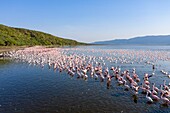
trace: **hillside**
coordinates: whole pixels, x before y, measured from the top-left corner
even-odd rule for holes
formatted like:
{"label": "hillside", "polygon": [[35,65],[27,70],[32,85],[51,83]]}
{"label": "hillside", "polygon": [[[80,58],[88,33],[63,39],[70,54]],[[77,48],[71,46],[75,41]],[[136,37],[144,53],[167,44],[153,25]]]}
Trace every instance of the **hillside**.
{"label": "hillside", "polygon": [[37,45],[62,45],[60,46],[67,45],[79,45],[84,44],[86,43],[81,43],[74,40],[61,38],[56,36],[38,31],[31,30],[20,28],[9,27],[4,25],[0,24],[0,46],[14,46],[12,45],[18,46],[22,46],[26,45],[30,46]]}
{"label": "hillside", "polygon": [[170,35],[160,35],[156,36],[148,36],[138,37],[127,39],[118,39],[107,41],[100,41],[92,43],[94,44],[106,44],[113,45],[111,44],[116,45],[120,44],[133,45],[138,45],[136,44],[141,45],[170,45]]}

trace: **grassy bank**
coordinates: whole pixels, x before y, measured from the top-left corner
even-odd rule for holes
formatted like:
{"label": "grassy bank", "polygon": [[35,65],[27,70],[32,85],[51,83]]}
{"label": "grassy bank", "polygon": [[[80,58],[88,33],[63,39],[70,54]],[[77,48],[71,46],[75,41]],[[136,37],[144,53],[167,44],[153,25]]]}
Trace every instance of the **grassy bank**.
{"label": "grassy bank", "polygon": [[82,45],[86,45],[86,43],[77,42],[76,40],[62,38],[57,36],[52,35],[48,33],[46,33],[39,31],[32,30],[21,28],[16,28],[7,26],[0,24],[0,46],[33,46],[37,45],[44,46],[56,45],[61,46],[69,46]]}

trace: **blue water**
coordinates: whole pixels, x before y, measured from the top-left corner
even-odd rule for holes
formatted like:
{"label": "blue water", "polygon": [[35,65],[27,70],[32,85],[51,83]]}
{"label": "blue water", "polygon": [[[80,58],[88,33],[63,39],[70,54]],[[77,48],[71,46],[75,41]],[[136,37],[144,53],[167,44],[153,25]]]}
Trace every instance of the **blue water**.
{"label": "blue water", "polygon": [[[86,82],[82,79],[78,79],[75,77],[71,77],[64,72],[60,72],[49,69],[47,65],[43,68],[36,66],[30,65],[26,63],[12,60],[12,61],[5,63],[0,62],[0,112],[5,113],[56,113],[54,112],[63,113],[125,113],[168,113],[170,110],[170,106],[166,107],[161,105],[161,102],[155,102],[152,104],[148,104],[144,94],[139,93],[136,101],[135,99],[130,91],[124,91],[124,86],[118,86],[116,80],[112,79],[111,88],[107,89],[106,85],[106,81],[102,82],[89,78]],[[109,49],[122,49],[149,50],[153,51],[157,50],[164,51],[170,51],[170,46],[81,46],[75,48],[92,49],[96,50],[100,49],[102,50]],[[149,81],[156,83],[156,86],[159,87],[163,80],[167,80],[167,84],[170,82],[169,78],[160,73],[160,69],[165,68],[170,72],[170,61],[161,61],[160,65],[156,65],[155,76],[151,77]],[[141,64],[120,64],[108,63],[108,66],[121,66],[122,70],[127,69],[131,69],[135,67],[140,78],[142,79],[144,73],[152,73],[153,71],[151,65]],[[84,52],[85,55],[89,52]],[[99,56],[102,54],[96,54]],[[93,54],[92,52],[88,54]]]}
{"label": "blue water", "polygon": [[[147,46],[143,45],[139,46],[141,45],[106,45],[108,46],[104,45],[99,45],[101,46],[95,45],[97,46],[79,46],[80,48],[93,49],[127,49],[142,50],[170,50],[170,46],[152,46],[146,45]],[[76,46],[75,48],[77,48]]]}

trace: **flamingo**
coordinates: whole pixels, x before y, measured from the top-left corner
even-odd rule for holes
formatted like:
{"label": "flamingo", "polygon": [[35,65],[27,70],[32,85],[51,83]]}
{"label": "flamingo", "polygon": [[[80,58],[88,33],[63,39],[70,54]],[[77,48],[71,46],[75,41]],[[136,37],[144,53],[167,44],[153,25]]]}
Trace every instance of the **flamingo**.
{"label": "flamingo", "polygon": [[147,91],[147,90],[143,85],[143,83],[141,89],[142,89],[142,93],[144,93],[144,95]]}
{"label": "flamingo", "polygon": [[148,103],[153,103],[153,102],[152,98],[148,96],[149,93],[147,91],[146,98]]}
{"label": "flamingo", "polygon": [[160,89],[155,86],[155,83],[153,83],[153,88],[157,93],[159,90]]}
{"label": "flamingo", "polygon": [[167,91],[164,92],[164,96],[168,98],[170,98],[170,91],[165,90]]}
{"label": "flamingo", "polygon": [[[102,81],[106,78],[107,78],[107,86],[110,86],[111,82],[112,75],[108,75],[110,70],[109,70],[106,63],[105,62],[105,57],[101,56],[98,57],[94,56],[89,56],[82,53],[83,54],[78,54],[74,51],[80,51],[91,52],[95,53],[96,52],[102,52],[102,54],[108,55],[106,58],[108,62],[123,63],[129,63],[129,64],[133,62],[142,63],[144,62],[144,59],[139,57],[142,57],[147,54],[148,56],[149,61],[145,62],[148,64],[154,64],[151,62],[157,59],[165,60],[169,60],[169,59],[162,57],[165,55],[159,57],[155,56],[155,53],[150,56],[151,52],[149,52],[149,55],[148,54],[148,50],[147,52],[141,51],[137,51],[133,52],[137,58],[137,59],[133,59],[133,57],[132,52],[125,50],[108,50],[104,51],[98,50],[97,51],[93,50],[75,49],[70,48],[64,49],[58,48],[52,49],[42,48],[38,48],[32,47],[34,48],[29,48],[22,50],[10,53],[9,57],[10,56],[14,58],[14,59],[18,59],[24,62],[26,62],[30,64],[34,64],[38,66],[38,65],[43,67],[46,64],[54,68],[54,70],[64,71],[68,73],[68,75],[72,76],[76,74],[77,78],[81,78],[86,79],[90,76],[95,78],[96,80],[99,76]],[[150,75],[146,73],[144,75],[144,79],[142,82],[142,87],[138,86],[138,82],[140,82],[140,79],[136,73],[136,69],[134,67],[132,70],[132,76],[129,74],[131,74],[128,69],[123,71],[119,66],[116,67],[112,67],[111,70],[113,70],[112,74],[114,74],[117,79],[118,79],[117,82],[122,85],[125,89],[129,90],[131,88],[131,90],[135,95],[139,93],[138,91],[141,87],[142,91],[147,93],[146,97],[149,101],[150,102],[154,102],[150,99],[157,100],[159,100],[158,92],[161,92],[161,100],[165,101],[164,102],[164,103],[169,104],[169,100],[170,94],[169,86],[166,85],[166,81],[163,82],[165,83],[161,86],[160,90],[156,87],[155,86],[155,82],[152,87],[152,92],[151,92],[150,87],[150,83],[149,78],[154,75],[156,74],[154,72]],[[162,73],[166,74],[167,77],[169,73],[168,73],[164,70],[162,70]],[[109,55],[114,55],[115,58],[110,57]],[[129,82],[131,87],[130,87],[126,84]],[[151,94],[151,98],[149,95],[147,94]],[[139,61],[136,60],[140,58]],[[124,56],[122,55],[127,54]],[[119,55],[119,57],[116,56]],[[163,90],[162,88],[163,85]]]}
{"label": "flamingo", "polygon": [[128,82],[124,81],[125,90],[128,91],[130,88],[130,86],[126,84]]}
{"label": "flamingo", "polygon": [[165,90],[169,91],[169,88],[166,84],[166,80],[163,80],[164,84],[165,85],[163,85]]}
{"label": "flamingo", "polygon": [[168,98],[164,97],[163,98],[163,93],[161,96],[161,100],[162,100],[164,105],[168,105],[170,102]]}
{"label": "flamingo", "polygon": [[86,73],[84,76],[84,80],[85,80],[89,77],[88,76]]}
{"label": "flamingo", "polygon": [[82,75],[81,74],[78,70],[77,72],[77,76],[78,74],[77,78],[81,78]]}
{"label": "flamingo", "polygon": [[95,72],[94,77],[96,81],[98,78],[98,76]]}
{"label": "flamingo", "polygon": [[103,82],[105,78],[104,77],[102,73],[100,73],[100,78],[101,82]]}
{"label": "flamingo", "polygon": [[147,85],[149,85],[151,83],[147,80],[146,80],[143,82]]}
{"label": "flamingo", "polygon": [[153,87],[152,92],[155,96],[156,94],[157,96],[158,92],[154,90],[154,89]]}
{"label": "flamingo", "polygon": [[136,78],[136,82],[140,82],[140,78]]}
{"label": "flamingo", "polygon": [[161,94],[164,94],[166,92],[161,88],[164,86],[160,85],[160,90]]}
{"label": "flamingo", "polygon": [[122,80],[118,80],[118,84],[121,85],[125,84],[124,83]]}
{"label": "flamingo", "polygon": [[160,98],[156,95],[153,94],[153,92],[150,94],[152,95],[152,99],[156,101],[160,100]]}
{"label": "flamingo", "polygon": [[134,74],[136,73],[136,69],[134,67],[132,70],[133,75]]}
{"label": "flamingo", "polygon": [[107,88],[109,89],[111,81],[111,77],[108,77],[107,82]]}

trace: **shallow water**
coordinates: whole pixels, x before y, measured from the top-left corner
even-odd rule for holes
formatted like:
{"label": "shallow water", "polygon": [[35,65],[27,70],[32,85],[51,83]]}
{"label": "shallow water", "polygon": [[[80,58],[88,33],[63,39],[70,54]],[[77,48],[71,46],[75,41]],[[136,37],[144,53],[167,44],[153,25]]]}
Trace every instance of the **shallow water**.
{"label": "shallow water", "polygon": [[[139,95],[135,98],[130,91],[124,91],[124,86],[118,86],[116,80],[112,80],[111,88],[107,89],[106,85],[106,81],[102,82],[93,79],[89,77],[87,81],[85,81],[82,79],[78,79],[75,77],[71,77],[64,72],[59,73],[58,71],[54,71],[53,69],[49,69],[47,65],[43,68],[39,66],[34,66],[22,62],[12,61],[7,63],[0,63],[0,112],[7,113],[24,112],[49,113],[53,112],[66,113],[168,113],[170,110],[170,106],[166,107],[161,105],[161,102],[155,102],[152,104],[148,104],[144,94],[139,93]],[[128,49],[133,50],[135,47],[135,50],[149,50],[153,51],[157,50],[164,51],[170,51],[170,46],[151,46],[147,47],[143,46],[128,46],[128,48],[125,46],[82,46],[77,48],[84,48],[84,54],[97,55],[95,56],[106,55],[104,54],[94,54],[85,50],[92,49],[96,50],[115,49]],[[163,84],[163,80],[167,80],[167,83],[169,83],[170,79],[162,74],[160,71],[161,69],[165,69],[170,72],[170,61],[159,61],[156,67],[155,76],[151,77],[149,81],[156,83],[157,88],[161,84]],[[135,64],[116,64],[112,62],[111,63],[107,62],[107,66],[121,66],[122,70],[136,68],[136,72],[142,80],[142,78],[144,73],[152,73],[153,71],[151,65],[142,64],[133,63]],[[70,55],[72,52],[70,50]]]}

